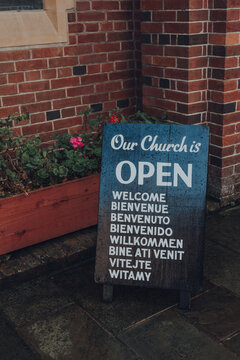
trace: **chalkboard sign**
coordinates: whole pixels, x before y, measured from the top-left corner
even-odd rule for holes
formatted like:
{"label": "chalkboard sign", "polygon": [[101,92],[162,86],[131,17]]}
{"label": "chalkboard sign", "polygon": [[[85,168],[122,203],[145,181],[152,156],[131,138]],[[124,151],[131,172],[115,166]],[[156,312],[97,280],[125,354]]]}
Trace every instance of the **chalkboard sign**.
{"label": "chalkboard sign", "polygon": [[[189,292],[201,289],[203,257],[205,209],[209,130],[205,126],[182,125],[114,124],[110,123],[104,127],[103,142],[102,167],[100,189],[98,231],[95,277],[96,282],[111,286],[117,284],[176,289]],[[110,288],[105,287],[105,292]]]}

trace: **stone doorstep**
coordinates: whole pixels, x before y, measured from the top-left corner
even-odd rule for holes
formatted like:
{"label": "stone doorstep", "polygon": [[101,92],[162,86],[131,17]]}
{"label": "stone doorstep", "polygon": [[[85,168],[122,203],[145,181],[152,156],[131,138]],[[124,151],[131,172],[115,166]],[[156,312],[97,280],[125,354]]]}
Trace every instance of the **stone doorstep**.
{"label": "stone doorstep", "polygon": [[64,268],[86,261],[95,256],[95,252],[97,233],[97,227],[95,226],[60,237],[35,245],[0,256],[0,287],[4,287],[12,283],[20,281],[25,281],[44,274],[50,271],[59,271]]}

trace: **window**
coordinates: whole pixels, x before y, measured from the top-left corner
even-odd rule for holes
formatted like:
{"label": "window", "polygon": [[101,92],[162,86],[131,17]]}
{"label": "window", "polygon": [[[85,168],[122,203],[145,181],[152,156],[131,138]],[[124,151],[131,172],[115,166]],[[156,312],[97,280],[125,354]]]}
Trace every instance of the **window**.
{"label": "window", "polygon": [[[0,48],[20,46],[63,43],[68,41],[68,27],[66,10],[74,8],[75,0],[0,0]],[[12,10],[17,8],[22,11],[10,11],[9,6]]]}
{"label": "window", "polygon": [[0,11],[20,10],[26,10],[43,9],[43,0],[0,0]]}

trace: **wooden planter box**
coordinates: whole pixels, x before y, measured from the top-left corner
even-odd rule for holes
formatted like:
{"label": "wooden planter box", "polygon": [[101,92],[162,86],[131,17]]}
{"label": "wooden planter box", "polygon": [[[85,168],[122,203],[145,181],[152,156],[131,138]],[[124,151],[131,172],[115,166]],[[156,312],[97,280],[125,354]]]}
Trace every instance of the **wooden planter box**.
{"label": "wooden planter box", "polygon": [[91,175],[91,176],[44,188],[30,192],[28,196],[22,194],[13,196],[8,198],[0,199],[0,255],[31,245],[78,230],[97,224],[99,184],[100,175]]}

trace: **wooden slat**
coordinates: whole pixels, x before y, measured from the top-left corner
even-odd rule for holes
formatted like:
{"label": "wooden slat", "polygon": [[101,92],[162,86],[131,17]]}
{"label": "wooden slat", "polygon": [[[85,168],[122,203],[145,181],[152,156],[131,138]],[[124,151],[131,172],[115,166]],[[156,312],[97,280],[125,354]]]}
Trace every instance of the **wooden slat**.
{"label": "wooden slat", "polygon": [[34,191],[27,196],[21,194],[10,198],[0,200],[0,254],[2,254],[34,244],[97,224],[98,200],[99,179],[98,175],[88,177]]}

